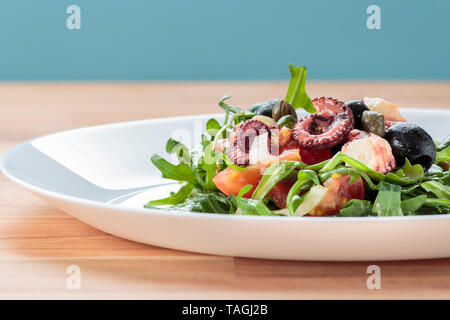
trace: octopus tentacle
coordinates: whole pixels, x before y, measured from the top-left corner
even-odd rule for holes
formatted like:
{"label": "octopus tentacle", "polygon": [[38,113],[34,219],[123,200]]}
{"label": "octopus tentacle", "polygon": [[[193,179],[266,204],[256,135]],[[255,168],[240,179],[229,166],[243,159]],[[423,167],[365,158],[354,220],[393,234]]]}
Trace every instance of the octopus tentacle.
{"label": "octopus tentacle", "polygon": [[234,143],[229,146],[227,150],[227,154],[230,160],[235,164],[239,166],[245,166],[249,164],[249,154],[241,150],[237,145],[237,140],[234,140]]}
{"label": "octopus tentacle", "polygon": [[[239,149],[245,152],[249,152],[251,146],[255,137],[259,135],[267,132],[269,137],[268,142],[269,145],[270,136],[271,134],[269,126],[262,122],[263,121],[255,120],[251,119],[242,124],[238,129],[236,134],[237,138],[237,145]],[[270,145],[267,146],[270,147]]]}
{"label": "octopus tentacle", "polygon": [[318,113],[309,115],[299,120],[292,130],[292,138],[296,141],[300,148],[312,150],[320,150],[332,147],[346,141],[348,134],[354,127],[354,119],[350,108],[347,107],[344,102],[331,98],[322,97],[317,98],[312,101]]}
{"label": "octopus tentacle", "polygon": [[249,164],[249,154],[250,148],[256,136],[267,133],[268,137],[267,142],[267,147],[270,153],[273,154],[278,155],[279,151],[279,126],[270,126],[258,120],[251,119],[238,126],[235,130],[235,138],[230,145],[227,151],[227,155],[236,165],[245,166]]}

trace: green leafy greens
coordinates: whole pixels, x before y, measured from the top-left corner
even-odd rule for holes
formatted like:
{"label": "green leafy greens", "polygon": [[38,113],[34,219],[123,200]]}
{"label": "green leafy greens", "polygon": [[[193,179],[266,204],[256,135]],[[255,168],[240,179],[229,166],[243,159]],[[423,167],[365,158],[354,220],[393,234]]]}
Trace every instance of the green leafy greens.
{"label": "green leafy greens", "polygon": [[[311,212],[328,193],[327,182],[336,175],[346,175],[350,177],[347,183],[351,184],[361,178],[364,184],[364,199],[349,199],[335,215],[341,217],[382,216],[400,216],[430,214],[450,214],[450,174],[448,170],[450,159],[450,136],[436,144],[436,161],[426,173],[420,164],[411,164],[407,157],[403,166],[390,173],[383,174],[370,168],[363,163],[341,152],[337,152],[331,159],[312,165],[297,161],[271,161],[260,168],[264,173],[259,176],[255,183],[243,186],[237,194],[226,195],[219,190],[215,183],[215,177],[224,170],[231,172],[231,176],[243,177],[248,167],[235,165],[229,158],[227,140],[235,131],[236,126],[254,117],[258,106],[247,110],[228,104],[229,95],[225,95],[217,104],[225,111],[225,119],[222,123],[213,118],[206,121],[205,132],[201,136],[201,145],[191,151],[182,143],[172,138],[168,139],[165,148],[167,154],[176,156],[178,163],[174,165],[157,154],[151,155],[151,162],[160,171],[163,178],[173,180],[180,184],[179,190],[164,198],[150,201],[144,206],[148,208],[166,208],[208,213],[278,216],[302,216]],[[292,77],[284,100],[297,109],[302,108],[311,114],[316,111],[305,90],[306,70],[304,66],[295,67],[291,64],[289,68]],[[278,127],[292,128],[297,122],[291,114],[280,117],[277,123]],[[282,208],[275,196],[281,189],[286,199],[286,208]],[[234,183],[232,178],[228,183]]]}
{"label": "green leafy greens", "polygon": [[291,79],[286,96],[284,100],[294,107],[294,109],[302,108],[311,114],[316,112],[311,100],[306,93],[305,89],[306,75],[306,68],[303,66],[296,67],[292,64],[290,64],[289,67],[291,74]]}

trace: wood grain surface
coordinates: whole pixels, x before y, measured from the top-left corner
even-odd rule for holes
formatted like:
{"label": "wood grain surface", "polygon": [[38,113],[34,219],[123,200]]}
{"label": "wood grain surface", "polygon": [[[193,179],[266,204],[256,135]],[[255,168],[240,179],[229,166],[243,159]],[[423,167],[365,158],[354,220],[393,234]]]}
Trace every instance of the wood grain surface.
{"label": "wood grain surface", "polygon": [[[450,259],[390,262],[307,262],[262,260],[195,254],[139,244],[112,236],[91,227],[54,208],[0,175],[0,299],[27,298],[97,299],[101,298],[204,299],[325,299],[437,298],[450,298]],[[233,105],[245,107],[264,99],[283,96],[288,83],[282,82],[223,82],[215,83],[0,83],[0,153],[25,140],[41,135],[84,126],[139,119],[218,112],[217,101],[224,94],[231,93]],[[438,108],[450,109],[450,82],[445,82],[310,82],[307,89],[311,97],[330,96],[344,99],[379,96],[405,107]],[[365,284],[369,275],[366,270],[372,263],[381,267],[381,290],[369,290]],[[69,276],[66,272],[69,265],[77,265],[81,271],[81,288],[76,290],[67,289],[66,282]]]}

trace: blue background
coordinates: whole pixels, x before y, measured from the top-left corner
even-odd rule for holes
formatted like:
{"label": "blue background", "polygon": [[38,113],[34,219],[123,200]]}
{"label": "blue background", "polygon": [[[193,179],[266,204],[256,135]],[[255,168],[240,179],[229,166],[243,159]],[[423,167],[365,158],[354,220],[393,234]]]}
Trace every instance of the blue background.
{"label": "blue background", "polygon": [[[288,79],[288,62],[307,65],[309,79],[450,79],[450,0],[411,1],[403,0],[310,0],[171,0],[70,0],[0,0],[0,80],[215,80]],[[372,4],[380,5],[382,30],[368,30],[366,26],[366,8]],[[66,25],[66,9],[71,3],[81,7],[81,30],[67,30]]]}

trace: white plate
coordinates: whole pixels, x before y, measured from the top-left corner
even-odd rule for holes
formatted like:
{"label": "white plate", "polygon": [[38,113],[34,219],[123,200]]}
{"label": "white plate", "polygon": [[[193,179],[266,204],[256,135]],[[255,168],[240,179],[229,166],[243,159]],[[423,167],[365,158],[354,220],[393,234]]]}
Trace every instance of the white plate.
{"label": "white plate", "polygon": [[[173,187],[166,185],[171,182],[161,178],[159,173],[150,163],[150,154],[157,153],[170,158],[164,151],[165,142],[170,137],[182,137],[187,144],[195,144],[190,137],[199,137],[204,123],[211,115],[198,116],[138,121],[79,129],[55,134],[28,141],[8,151],[2,159],[1,168],[4,175],[53,205],[92,226],[117,236],[144,243],[175,249],[214,254],[258,258],[308,260],[393,260],[450,257],[450,215],[399,217],[371,217],[345,218],[238,216],[222,214],[206,214],[144,209],[142,204],[167,192]],[[443,139],[449,132],[450,112],[439,110],[418,110],[406,109],[401,111],[409,121],[421,125],[436,139]]]}

